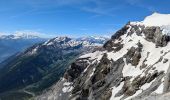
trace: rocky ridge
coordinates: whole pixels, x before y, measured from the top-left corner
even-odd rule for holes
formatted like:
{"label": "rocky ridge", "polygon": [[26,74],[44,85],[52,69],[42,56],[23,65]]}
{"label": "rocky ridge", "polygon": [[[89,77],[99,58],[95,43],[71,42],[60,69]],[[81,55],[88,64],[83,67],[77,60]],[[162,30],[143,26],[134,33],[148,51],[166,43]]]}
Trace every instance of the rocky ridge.
{"label": "rocky ridge", "polygon": [[[153,26],[149,26],[142,22],[128,22],[123,28],[118,31],[112,36],[110,40],[105,43],[102,50],[97,50],[92,53],[86,54],[78,58],[70,67],[66,72],[63,78],[55,85],[48,91],[41,95],[35,98],[38,100],[42,100],[42,98],[45,100],[106,100],[140,100],[144,99],[155,100],[153,95],[156,95],[160,100],[164,97],[167,97],[170,90],[169,75],[170,63],[169,65],[170,55],[170,36],[167,30],[165,34],[164,27],[157,25]],[[152,18],[155,14],[149,16]]]}

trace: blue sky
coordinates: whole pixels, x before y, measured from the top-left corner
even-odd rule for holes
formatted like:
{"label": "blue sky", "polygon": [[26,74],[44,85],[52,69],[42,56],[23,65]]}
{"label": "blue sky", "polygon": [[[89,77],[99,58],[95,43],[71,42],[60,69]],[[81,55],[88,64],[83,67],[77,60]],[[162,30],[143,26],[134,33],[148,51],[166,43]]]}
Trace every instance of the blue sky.
{"label": "blue sky", "polygon": [[166,13],[170,13],[170,5],[169,7],[170,1],[168,0],[0,0],[0,33],[12,33],[18,31],[24,32],[27,31],[31,32],[35,32],[47,35],[47,36],[51,36],[56,35],[54,36],[67,35],[72,37],[87,36],[108,36],[112,35],[115,31],[119,29],[125,24],[129,21],[138,21],[143,20],[145,16],[152,14],[153,12]]}

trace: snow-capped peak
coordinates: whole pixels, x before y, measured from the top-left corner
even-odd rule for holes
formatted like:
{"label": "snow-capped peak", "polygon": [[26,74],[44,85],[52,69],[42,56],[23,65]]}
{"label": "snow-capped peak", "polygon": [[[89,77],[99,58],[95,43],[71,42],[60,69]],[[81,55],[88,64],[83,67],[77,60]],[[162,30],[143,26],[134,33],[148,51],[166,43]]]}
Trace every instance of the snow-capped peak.
{"label": "snow-capped peak", "polygon": [[100,46],[104,44],[108,39],[104,37],[96,37],[96,38],[89,36],[91,37],[85,37],[75,38],[71,38],[64,36],[66,37],[57,37],[50,40],[44,43],[44,45],[54,45],[56,43],[60,43],[60,42],[64,44],[68,44],[70,46],[80,45],[85,46]]}
{"label": "snow-capped peak", "polygon": [[37,33],[26,32],[22,32],[18,31],[13,34],[2,34],[0,35],[0,39],[33,39],[40,38],[37,34]]}
{"label": "snow-capped peak", "polygon": [[170,17],[170,14],[164,14],[156,13],[156,12],[151,15],[146,17],[145,17],[143,21],[130,22],[131,25],[137,25],[138,26],[139,25],[147,27],[152,27],[152,26],[156,27],[160,27],[161,31],[162,29],[162,34],[169,35],[170,35],[170,19],[169,21]]}
{"label": "snow-capped peak", "polygon": [[35,33],[29,32],[22,32],[18,31],[13,34],[15,36],[13,37],[17,39],[20,38],[25,38],[29,39],[34,38],[38,38],[38,37],[37,33],[33,32]]}
{"label": "snow-capped peak", "polygon": [[131,22],[131,24],[133,24],[134,26],[134,24],[138,25],[153,26],[160,26],[158,27],[170,26],[170,19],[169,21],[170,17],[170,14],[161,14],[156,12],[144,18],[144,20],[142,21]]}
{"label": "snow-capped peak", "polygon": [[163,26],[170,25],[170,19],[169,21],[170,17],[170,14],[164,14],[156,13],[156,12],[152,14],[153,15],[148,16],[144,19],[143,24],[147,26]]}

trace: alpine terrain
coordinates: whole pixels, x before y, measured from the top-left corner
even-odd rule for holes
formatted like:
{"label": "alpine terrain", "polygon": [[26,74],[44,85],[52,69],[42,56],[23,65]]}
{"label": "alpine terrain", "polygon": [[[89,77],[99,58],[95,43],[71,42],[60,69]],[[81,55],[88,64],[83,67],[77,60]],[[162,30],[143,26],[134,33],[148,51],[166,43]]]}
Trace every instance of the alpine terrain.
{"label": "alpine terrain", "polygon": [[155,13],[151,15],[146,17],[143,21],[137,22],[129,22],[112,36],[111,39],[104,44],[102,49],[83,55],[76,59],[67,70],[64,75],[63,78],[50,88],[40,95],[34,98],[40,100],[169,100],[170,94],[170,19],[170,14],[163,14]]}
{"label": "alpine terrain", "polygon": [[107,41],[102,38],[99,43],[100,38],[96,39],[94,38],[91,40],[86,39],[82,41],[80,40],[73,39],[68,37],[57,37],[41,43],[34,45],[22,52],[12,56],[4,61],[1,67],[0,72],[0,100],[26,100],[37,95],[43,91],[45,89],[49,87],[58,81],[63,75],[65,71],[76,58],[81,54],[93,51],[95,49],[100,49],[101,47],[100,46],[102,42],[102,44]]}

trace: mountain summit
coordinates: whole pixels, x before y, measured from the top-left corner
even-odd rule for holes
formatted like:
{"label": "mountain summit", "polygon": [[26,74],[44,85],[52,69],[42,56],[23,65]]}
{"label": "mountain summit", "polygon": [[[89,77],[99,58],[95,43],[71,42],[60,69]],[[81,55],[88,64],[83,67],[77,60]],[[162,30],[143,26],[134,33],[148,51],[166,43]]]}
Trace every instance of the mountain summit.
{"label": "mountain summit", "polygon": [[37,97],[37,100],[43,99],[48,100],[52,99],[55,100],[147,100],[154,100],[155,96],[157,97],[156,99],[161,100],[170,97],[168,93],[170,90],[170,41],[169,30],[167,27],[164,27],[169,25],[169,21],[167,21],[169,14],[161,14],[155,13],[150,16],[146,17],[144,21],[138,22],[132,22],[128,23],[122,28],[113,35],[110,40],[105,43],[102,50],[97,50],[92,53],[86,54],[81,56],[73,63],[71,65],[64,75],[63,79],[58,82],[48,91]]}
{"label": "mountain summit", "polygon": [[170,19],[170,14],[165,14],[155,13],[157,12],[153,13],[152,15],[146,17],[142,23],[147,26],[163,26],[170,25],[170,20],[167,19]]}

